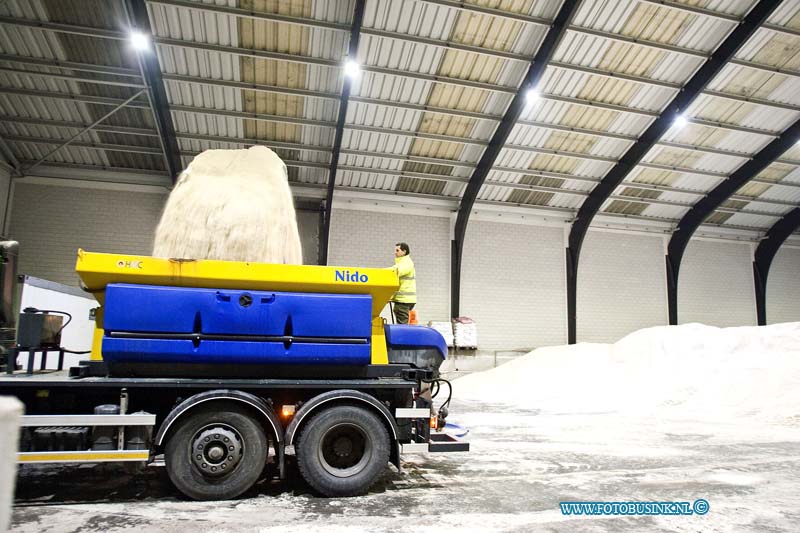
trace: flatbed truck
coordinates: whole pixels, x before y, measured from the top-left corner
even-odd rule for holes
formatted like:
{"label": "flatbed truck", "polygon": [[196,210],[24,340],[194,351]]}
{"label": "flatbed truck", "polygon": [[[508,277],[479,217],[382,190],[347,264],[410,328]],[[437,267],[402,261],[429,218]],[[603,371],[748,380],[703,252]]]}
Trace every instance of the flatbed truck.
{"label": "flatbed truck", "polygon": [[448,349],[438,333],[427,327],[385,325],[378,314],[398,285],[396,274],[389,270],[160,259],[79,251],[77,270],[85,288],[98,298],[97,324],[91,358],[68,371],[31,371],[26,363],[16,370],[16,360],[59,347],[18,347],[8,364],[10,373],[0,375],[0,395],[14,395],[24,403],[18,463],[135,462],[149,465],[162,457],[170,479],[185,496],[202,501],[238,497],[265,476],[287,477],[286,456],[294,455],[303,479],[325,497],[348,496],[365,493],[391,462],[400,470],[402,453],[469,451],[469,444],[443,431],[451,394],[449,383],[439,377],[438,368]]}

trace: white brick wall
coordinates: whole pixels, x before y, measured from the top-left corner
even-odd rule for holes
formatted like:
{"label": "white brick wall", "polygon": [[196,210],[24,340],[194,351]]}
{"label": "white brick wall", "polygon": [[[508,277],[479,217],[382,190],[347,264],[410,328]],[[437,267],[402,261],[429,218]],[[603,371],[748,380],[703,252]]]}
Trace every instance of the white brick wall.
{"label": "white brick wall", "polygon": [[[566,313],[563,232],[560,227],[502,223],[472,218],[468,226],[463,260],[461,313],[477,321],[480,348],[489,350],[533,347],[566,343]],[[78,284],[73,268],[78,247],[94,251],[150,254],[153,233],[167,194],[30,183],[16,182],[7,236],[20,241],[20,272],[70,285]],[[614,341],[634,329],[667,323],[662,238],[591,230],[584,242],[579,272],[578,301],[578,341]],[[387,267],[393,263],[394,242],[408,241],[417,267],[420,321],[450,319],[450,219],[435,211],[428,217],[418,209],[399,213],[377,206],[369,210],[334,208],[331,231],[330,264],[354,266]],[[679,322],[699,321],[718,326],[756,324],[750,244],[693,240],[687,249],[681,270],[679,292]],[[767,316],[769,323],[800,320],[800,250],[782,247],[773,263],[767,287]],[[305,263],[316,264],[318,255],[319,221],[317,212],[297,211]],[[8,188],[7,175],[0,170],[0,210],[6,208],[2,196]]]}
{"label": "white brick wall", "polygon": [[151,254],[154,231],[165,199],[165,194],[57,186],[16,182],[15,187],[9,235],[20,243],[18,272],[77,287],[78,279],[74,271],[77,249],[82,248],[91,251],[115,253]]}
{"label": "white brick wall", "polygon": [[319,237],[320,213],[316,212],[297,210],[297,220],[303,253],[303,263],[309,265],[317,265],[319,256]]}
{"label": "white brick wall", "polygon": [[462,257],[461,290],[461,315],[472,317],[476,322],[479,347],[485,349],[533,348],[538,346],[564,344],[566,340],[566,281],[564,267],[563,228],[478,221],[470,221],[467,227]]}
{"label": "white brick wall", "polygon": [[[168,193],[154,193],[26,183],[16,182],[8,234],[20,242],[19,272],[70,285],[77,285],[78,281],[74,273],[75,253],[79,247],[90,251],[149,255],[152,251],[152,238]],[[305,264],[317,264],[318,253],[319,221],[318,212],[298,211],[298,227],[302,242]],[[4,190],[0,174],[0,196]],[[5,202],[0,202],[0,206],[5,207]]]}
{"label": "white brick wall", "polygon": [[767,324],[800,321],[800,249],[788,248],[784,246],[777,253],[773,260],[767,280],[766,309]]}
{"label": "white brick wall", "polygon": [[[418,298],[416,309],[421,324],[433,320],[449,320],[449,286],[450,260],[449,219],[437,217],[374,211],[360,211],[334,208],[331,221],[328,264],[343,266],[388,267],[394,264],[394,244],[401,241],[408,243],[415,266]],[[383,316],[388,316],[388,306]]]}
{"label": "white brick wall", "polygon": [[697,322],[719,327],[742,326],[751,326],[757,323],[750,244],[720,242],[691,239],[687,247],[680,267],[678,286],[678,324]]}
{"label": "white brick wall", "polygon": [[577,295],[577,310],[576,325],[578,342],[615,342],[629,333],[642,328],[668,324],[668,318],[665,282],[665,265],[662,236],[633,234],[590,230],[584,240],[579,261]]}

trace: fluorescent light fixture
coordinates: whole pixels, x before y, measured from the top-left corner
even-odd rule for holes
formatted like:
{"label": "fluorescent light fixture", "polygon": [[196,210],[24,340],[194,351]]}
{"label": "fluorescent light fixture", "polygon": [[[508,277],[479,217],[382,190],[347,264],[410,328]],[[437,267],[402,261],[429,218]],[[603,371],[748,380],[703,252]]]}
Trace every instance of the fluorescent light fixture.
{"label": "fluorescent light fixture", "polygon": [[688,123],[687,119],[683,114],[679,114],[675,119],[673,123],[674,126],[678,128],[682,128],[686,126]]}
{"label": "fluorescent light fixture", "polygon": [[345,75],[351,78],[355,78],[359,76],[361,70],[359,64],[352,60],[349,59],[345,62],[344,67]]}
{"label": "fluorescent light fixture", "polygon": [[149,50],[150,46],[150,40],[148,36],[142,33],[137,31],[132,31],[129,38],[132,45],[136,50]]}
{"label": "fluorescent light fixture", "polygon": [[528,104],[536,102],[539,99],[540,95],[537,89],[533,88],[527,90],[526,95],[526,101]]}

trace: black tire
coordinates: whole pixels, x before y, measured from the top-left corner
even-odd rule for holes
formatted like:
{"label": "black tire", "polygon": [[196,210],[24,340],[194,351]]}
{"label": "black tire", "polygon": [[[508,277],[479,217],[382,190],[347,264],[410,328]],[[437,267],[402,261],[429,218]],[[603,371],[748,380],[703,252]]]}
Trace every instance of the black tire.
{"label": "black tire", "polygon": [[267,459],[268,441],[262,426],[242,407],[235,404],[202,407],[178,422],[166,445],[165,452],[166,470],[173,484],[185,495],[196,500],[223,500],[237,497],[250,488],[261,476]]}
{"label": "black tire", "polygon": [[343,405],[329,408],[313,416],[304,427],[296,447],[298,465],[302,476],[310,486],[323,495],[331,497],[356,495],[365,493],[387,468],[390,452],[390,440],[386,428],[376,414],[366,409],[349,405]]}

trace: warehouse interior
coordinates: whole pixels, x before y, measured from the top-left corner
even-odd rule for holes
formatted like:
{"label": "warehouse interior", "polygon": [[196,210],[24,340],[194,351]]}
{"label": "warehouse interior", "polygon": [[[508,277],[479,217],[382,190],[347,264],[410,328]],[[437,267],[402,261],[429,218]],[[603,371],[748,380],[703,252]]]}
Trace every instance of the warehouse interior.
{"label": "warehouse interior", "polygon": [[[407,242],[416,265],[419,324],[469,317],[477,330],[476,351],[458,353],[465,370],[480,356],[487,365],[540,348],[589,343],[609,347],[648,327],[667,346],[669,326],[681,326],[688,336],[718,334],[693,327],[731,328],[729,354],[798,353],[800,307],[800,0],[7,0],[0,4],[0,214],[3,237],[19,242],[19,273],[77,289],[76,250],[150,256],[162,208],[182,171],[203,150],[268,146],[286,163],[306,265],[390,267],[395,243]],[[269,501],[278,528],[309,515],[343,520],[314,528],[384,530],[378,521],[358,521],[363,506],[374,505],[376,516],[393,516],[388,499],[413,478],[402,513],[439,514],[420,510],[431,491],[451,499],[468,492],[466,510],[443,523],[466,529],[485,519],[490,531],[573,530],[549,499],[546,478],[593,468],[582,446],[593,434],[558,434],[559,452],[535,444],[539,437],[500,416],[513,412],[534,425],[537,406],[510,396],[484,417],[474,401],[487,390],[468,385],[459,404],[457,381],[454,395],[479,450],[470,458],[413,459],[405,474],[393,473],[381,491],[337,506],[298,490],[264,489],[255,503],[227,502],[225,517],[245,510],[229,529],[256,527],[259,502]],[[789,530],[797,522],[796,497],[784,493],[795,481],[797,430],[783,422],[800,415],[788,400],[778,409],[782,422],[761,417],[767,404],[755,408],[769,446],[743,460],[740,475],[699,476],[700,492],[731,497],[729,511],[747,500],[750,515],[713,524],[653,518],[593,523],[598,529]],[[725,447],[757,447],[752,438],[708,417],[673,430],[682,435],[706,435],[705,427],[721,428],[718,440],[648,441],[630,445],[656,450],[640,462],[645,470],[662,448],[688,484],[694,474],[678,458],[708,452],[719,462],[732,461]],[[130,515],[114,527],[184,527],[196,512],[212,523],[213,507],[194,504],[175,516],[165,507]],[[131,479],[118,500],[97,494],[77,502],[106,518],[164,481],[153,473]],[[493,468],[514,470],[503,443],[526,441],[531,447],[511,448],[527,465],[525,485],[497,475],[489,483],[497,498],[488,503],[467,490]],[[796,399],[797,363],[788,358],[772,367],[784,376],[772,391]],[[31,505],[18,509],[13,525],[20,531],[42,531],[42,512]],[[607,465],[618,476],[593,496],[613,495],[627,480],[619,451]],[[590,410],[574,406],[571,422],[595,428]],[[26,503],[41,497],[36,473],[27,472]],[[517,491],[544,493],[520,515]],[[772,494],[784,499],[772,517],[757,510]],[[635,431],[607,437],[622,449]],[[752,491],[769,479],[774,485],[756,499]],[[699,340],[697,354],[722,354]],[[604,483],[596,472],[575,485]],[[87,524],[67,510],[69,528]],[[62,485],[78,471],[67,468],[58,476]],[[613,406],[615,424],[631,414]],[[730,409],[725,424],[748,411]],[[656,483],[671,483],[663,468]],[[553,434],[560,418],[548,414]],[[760,472],[771,452],[776,461]]]}

